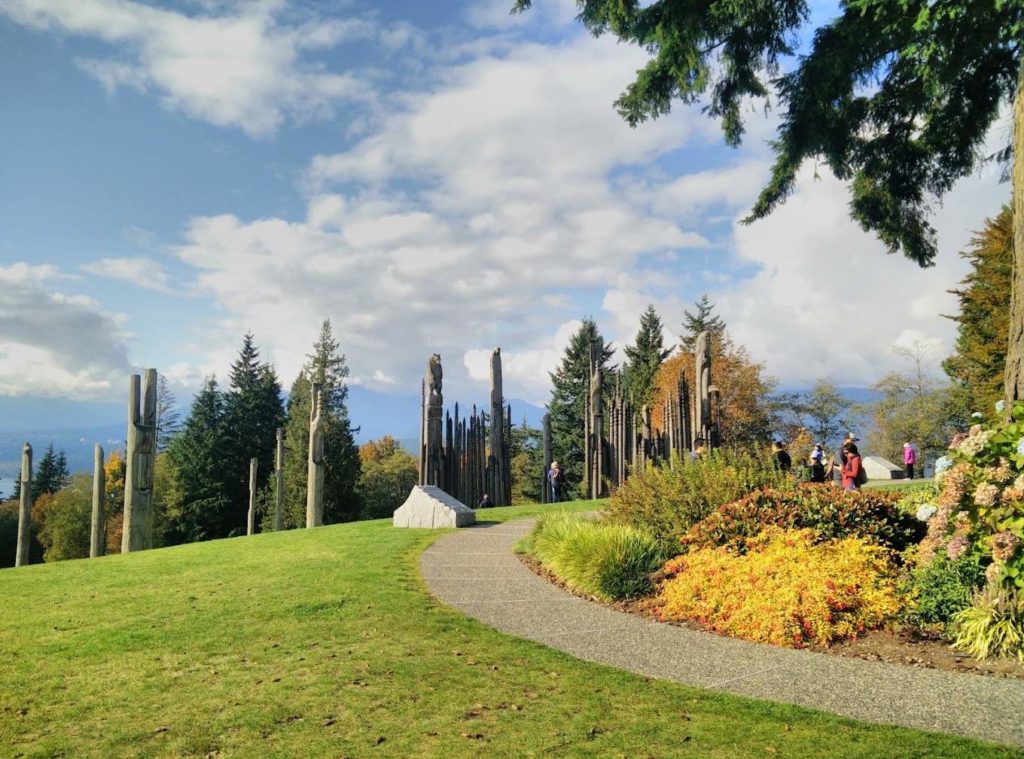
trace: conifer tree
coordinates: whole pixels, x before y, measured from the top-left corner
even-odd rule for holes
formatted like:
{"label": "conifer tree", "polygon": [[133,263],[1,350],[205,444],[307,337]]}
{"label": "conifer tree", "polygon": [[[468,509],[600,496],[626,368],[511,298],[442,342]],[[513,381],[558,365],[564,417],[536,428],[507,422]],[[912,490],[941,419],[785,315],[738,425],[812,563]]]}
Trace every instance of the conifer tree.
{"label": "conifer tree", "polygon": [[[549,409],[552,432],[552,452],[566,478],[567,497],[578,497],[584,476],[585,440],[585,413],[589,388],[591,346],[597,345],[601,366],[606,368],[613,353],[612,345],[605,343],[594,321],[588,318],[584,320],[579,329],[571,338],[560,365],[556,371],[551,373],[552,393]],[[605,392],[611,391],[613,380],[611,371],[604,371]]]}
{"label": "conifer tree", "polygon": [[167,450],[170,442],[181,426],[180,415],[176,407],[178,402],[170,389],[165,376],[161,373],[158,380],[157,403],[157,450],[161,453]]}
{"label": "conifer tree", "polygon": [[685,333],[680,336],[680,344],[684,351],[692,353],[698,336],[703,331],[709,332],[709,337],[720,336],[725,327],[724,323],[714,312],[714,304],[710,302],[708,294],[704,294],[699,301],[695,303],[696,313],[691,313],[688,309],[684,313],[683,328]]}
{"label": "conifer tree", "polygon": [[[50,442],[43,456],[35,467],[35,473],[32,479],[32,488],[31,492],[33,502],[40,496],[46,493],[53,494],[63,488],[68,482],[70,477],[67,464],[66,454],[62,449],[59,453],[55,452],[54,445]],[[20,495],[20,477],[18,479],[16,495]]]}
{"label": "conifer tree", "polygon": [[640,317],[640,327],[633,345],[625,347],[624,351],[627,359],[623,372],[626,393],[634,409],[638,413],[645,404],[649,404],[653,397],[655,376],[660,365],[671,354],[671,348],[665,349],[663,341],[663,325],[652,303]]}
{"label": "conifer tree", "polygon": [[167,543],[191,542],[227,536],[236,528],[233,508],[225,491],[222,468],[228,454],[224,399],[215,378],[210,376],[194,399],[188,416],[179,434],[171,441],[167,454],[172,464],[174,479],[172,493],[168,495]]}
{"label": "conifer tree", "polygon": [[995,402],[1003,397],[1003,373],[1007,351],[1009,325],[1005,316],[1009,310],[1014,249],[1012,209],[1007,204],[996,217],[986,221],[984,229],[975,235],[970,244],[960,255],[971,263],[972,269],[960,283],[961,288],[948,291],[959,298],[960,315],[948,317],[959,323],[954,354],[943,363],[944,370],[955,383],[956,402],[968,416],[972,411],[991,412]]}
{"label": "conifer tree", "polygon": [[322,383],[325,418],[324,437],[325,472],[324,483],[324,523],[335,523],[357,519],[361,511],[357,489],[360,472],[360,459],[347,409],[347,379],[349,371],[329,319],[325,319],[316,342],[302,370],[293,383],[287,400],[286,444],[289,451],[285,461],[285,525],[290,528],[305,525],[307,471],[307,455],[311,401],[311,382]]}
{"label": "conifer tree", "polygon": [[262,490],[272,474],[276,443],[276,429],[283,425],[285,417],[280,384],[272,366],[259,360],[259,353],[251,333],[246,333],[238,359],[232,364],[230,372],[230,388],[226,394],[224,412],[228,454],[223,464],[224,490],[231,504],[233,526],[229,534],[243,532],[248,505],[249,483],[249,462],[252,457],[258,458],[257,489]]}

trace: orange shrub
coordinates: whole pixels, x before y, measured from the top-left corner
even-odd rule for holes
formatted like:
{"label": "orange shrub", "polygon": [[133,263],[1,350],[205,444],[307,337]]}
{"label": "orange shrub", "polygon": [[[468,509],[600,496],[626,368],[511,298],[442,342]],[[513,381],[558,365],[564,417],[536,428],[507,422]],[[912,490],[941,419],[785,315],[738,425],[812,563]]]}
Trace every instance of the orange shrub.
{"label": "orange shrub", "polygon": [[810,529],[786,531],[771,526],[749,541],[747,554],[739,556],[723,548],[704,548],[672,559],[664,566],[665,577],[650,605],[663,621],[695,621],[718,633],[754,641],[799,648],[811,643],[826,645],[835,640],[854,637],[893,618],[900,610],[894,573],[887,550],[854,537],[815,544],[816,534]]}

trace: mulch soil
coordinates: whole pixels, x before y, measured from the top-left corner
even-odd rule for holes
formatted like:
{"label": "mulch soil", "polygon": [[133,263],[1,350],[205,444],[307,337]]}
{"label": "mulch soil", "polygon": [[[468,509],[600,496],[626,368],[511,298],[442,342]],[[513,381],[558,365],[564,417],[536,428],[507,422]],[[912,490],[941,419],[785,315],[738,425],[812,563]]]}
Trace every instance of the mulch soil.
{"label": "mulch soil", "polygon": [[[929,634],[914,630],[883,629],[868,632],[860,638],[834,643],[830,646],[808,646],[808,650],[828,654],[928,669],[936,669],[992,677],[1024,679],[1024,664],[1015,659],[994,659],[979,661],[951,648],[949,643]],[[527,554],[517,554],[521,561],[539,576],[574,595],[619,611],[656,619],[642,600],[607,602],[595,597],[580,593],[567,585]],[[684,622],[669,622],[681,627],[716,634],[694,623]]]}

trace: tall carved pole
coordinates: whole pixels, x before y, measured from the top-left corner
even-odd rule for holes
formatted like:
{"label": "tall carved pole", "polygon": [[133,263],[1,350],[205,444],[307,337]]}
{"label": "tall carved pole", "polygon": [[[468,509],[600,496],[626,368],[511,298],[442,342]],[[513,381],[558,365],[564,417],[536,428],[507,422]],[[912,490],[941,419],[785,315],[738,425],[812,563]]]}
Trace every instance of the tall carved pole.
{"label": "tall carved pole", "polygon": [[551,503],[552,497],[550,483],[548,477],[552,461],[552,443],[551,422],[550,413],[545,413],[543,417],[543,435],[542,439],[544,470],[542,480],[542,503]]}
{"label": "tall carved pole", "polygon": [[505,418],[503,400],[502,372],[500,348],[493,348],[490,361],[490,424],[488,445],[489,449],[486,467],[486,489],[495,505],[500,506],[508,505],[505,500],[505,479],[506,475],[504,457],[504,436]]}
{"label": "tall carved pole", "polygon": [[15,568],[29,563],[30,525],[32,497],[31,490],[32,468],[32,447],[27,441],[23,448],[21,466],[19,512],[15,564]]}
{"label": "tall carved pole", "polygon": [[255,532],[255,523],[256,501],[257,483],[258,461],[257,457],[250,458],[249,479],[249,504],[247,516],[247,535],[252,536]]}
{"label": "tall carved pole", "polygon": [[275,514],[274,527],[275,531],[282,531],[284,528],[283,516],[284,494],[284,456],[285,452],[283,428],[277,428],[276,435],[275,478],[276,491],[275,496]]}
{"label": "tall carved pole", "polygon": [[125,484],[122,553],[153,548],[153,522],[152,499],[154,461],[156,449],[157,383],[157,373],[155,369],[146,369],[144,384],[139,375],[132,375],[130,379]]}
{"label": "tall carved pole", "polygon": [[94,467],[90,543],[90,558],[95,558],[103,555],[105,550],[105,485],[104,452],[101,446],[96,443],[94,451]]}
{"label": "tall carved pole", "polygon": [[603,445],[603,412],[602,389],[603,378],[600,363],[600,349],[596,345],[591,347],[590,411],[592,420],[590,426],[590,447],[591,453],[589,462],[591,469],[589,480],[590,498],[594,499],[599,498],[603,495],[603,478],[604,468]]}
{"label": "tall carved pole", "polygon": [[306,528],[323,525],[324,445],[324,422],[322,410],[322,383],[312,383],[308,457],[307,482]]}
{"label": "tall carved pole", "polygon": [[442,425],[443,405],[441,356],[434,353],[429,360],[424,383],[424,395],[425,417],[424,421],[423,468],[421,472],[421,485],[432,485],[444,488],[443,475],[443,440]]}
{"label": "tall carved pole", "polygon": [[710,436],[712,424],[710,394],[712,357],[708,331],[704,331],[698,335],[695,348],[695,367],[696,389],[694,408],[695,415],[694,434],[710,446]]}

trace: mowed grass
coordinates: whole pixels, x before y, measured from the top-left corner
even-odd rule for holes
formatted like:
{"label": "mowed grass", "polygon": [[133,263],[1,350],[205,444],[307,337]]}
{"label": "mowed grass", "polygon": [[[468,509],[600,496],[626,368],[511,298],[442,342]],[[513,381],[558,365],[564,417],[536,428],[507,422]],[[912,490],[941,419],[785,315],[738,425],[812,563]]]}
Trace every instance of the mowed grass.
{"label": "mowed grass", "polygon": [[[0,756],[400,757],[431,756],[956,757],[1018,756],[1012,750],[948,736],[863,724],[800,708],[753,701],[652,680],[574,658],[533,643],[506,636],[441,605],[428,595],[418,573],[418,556],[439,532],[395,529],[380,521],[225,540],[134,554],[0,571]],[[533,507],[489,510],[481,518],[500,522],[539,512]],[[582,511],[594,505],[580,502],[569,507]]]}
{"label": "mowed grass", "polygon": [[863,487],[869,488],[891,490],[901,490],[933,485],[935,478],[928,478],[909,480],[869,480]]}

